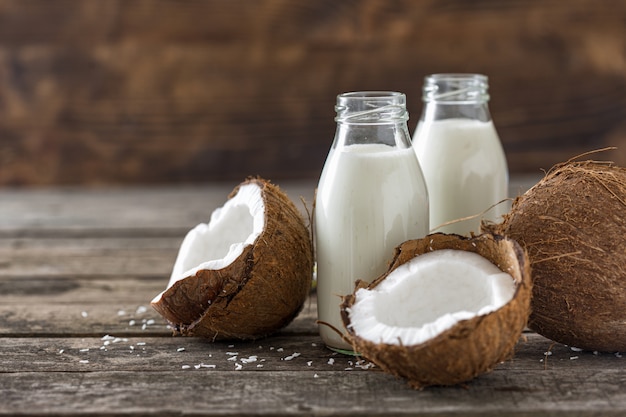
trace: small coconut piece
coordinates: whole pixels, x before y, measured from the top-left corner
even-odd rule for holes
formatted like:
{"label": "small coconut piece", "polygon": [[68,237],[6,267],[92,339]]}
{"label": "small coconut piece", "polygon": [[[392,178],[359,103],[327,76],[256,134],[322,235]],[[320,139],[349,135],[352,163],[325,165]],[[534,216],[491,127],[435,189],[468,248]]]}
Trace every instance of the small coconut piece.
{"label": "small coconut piece", "polygon": [[532,313],[529,319],[529,327],[545,337],[570,346],[592,351],[626,351],[626,168],[616,166],[609,162],[591,161],[569,162],[554,166],[540,182],[514,201],[510,212],[502,223],[488,228],[516,240],[528,251],[533,273]]}
{"label": "small coconut piece", "polygon": [[399,246],[388,271],[369,285],[359,283],[354,293],[344,298],[341,309],[343,321],[354,349],[386,372],[405,378],[412,387],[419,389],[432,385],[452,385],[462,383],[490,370],[513,355],[513,350],[526,324],[529,312],[531,285],[529,264],[525,251],[513,240],[489,234],[469,238],[438,233],[416,240],[407,241]]}
{"label": "small coconut piece", "polygon": [[151,304],[171,325],[179,335],[207,337],[213,340],[234,339],[254,339],[266,336],[285,326],[299,313],[311,288],[313,256],[310,234],[301,214],[289,198],[276,186],[262,179],[250,178],[234,189],[224,206],[215,210],[207,224],[200,224],[188,233],[182,243],[166,290],[154,298]]}

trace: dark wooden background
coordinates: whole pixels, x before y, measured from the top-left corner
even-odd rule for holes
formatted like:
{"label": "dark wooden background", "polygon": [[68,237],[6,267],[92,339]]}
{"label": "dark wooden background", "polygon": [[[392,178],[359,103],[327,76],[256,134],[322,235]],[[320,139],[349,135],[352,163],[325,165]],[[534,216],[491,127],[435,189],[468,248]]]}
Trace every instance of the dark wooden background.
{"label": "dark wooden background", "polygon": [[334,96],[344,91],[385,89],[402,91],[408,95],[411,132],[420,118],[422,77],[433,72],[481,72],[490,76],[492,113],[505,148],[511,172],[536,172],[583,152],[611,145],[621,148],[602,156],[626,165],[626,1],[620,0],[341,0],[0,0],[0,185],[172,183],[243,179],[246,175],[261,175],[274,180],[318,177],[334,133]]}

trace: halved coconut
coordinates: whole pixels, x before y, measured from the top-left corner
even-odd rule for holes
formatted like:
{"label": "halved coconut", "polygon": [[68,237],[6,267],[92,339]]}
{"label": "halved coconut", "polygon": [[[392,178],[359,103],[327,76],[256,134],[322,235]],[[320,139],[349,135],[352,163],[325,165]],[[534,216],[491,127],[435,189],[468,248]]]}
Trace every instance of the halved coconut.
{"label": "halved coconut", "polygon": [[177,334],[199,336],[214,339],[254,339],[268,335],[287,325],[299,312],[311,288],[313,256],[310,233],[299,211],[288,197],[276,186],[262,179],[249,179],[233,190],[224,206],[213,211],[209,224],[200,224],[190,231],[182,242],[167,289],[153,299],[151,304],[172,326]]}
{"label": "halved coconut", "polygon": [[433,234],[421,239],[408,241],[398,247],[389,270],[369,285],[358,284],[354,293],[344,298],[341,309],[343,321],[355,350],[387,372],[407,379],[411,386],[418,389],[431,385],[452,385],[467,381],[494,368],[497,364],[510,357],[528,319],[531,289],[530,267],[526,253],[517,243],[504,237],[484,234],[477,237],[467,238],[456,235]]}

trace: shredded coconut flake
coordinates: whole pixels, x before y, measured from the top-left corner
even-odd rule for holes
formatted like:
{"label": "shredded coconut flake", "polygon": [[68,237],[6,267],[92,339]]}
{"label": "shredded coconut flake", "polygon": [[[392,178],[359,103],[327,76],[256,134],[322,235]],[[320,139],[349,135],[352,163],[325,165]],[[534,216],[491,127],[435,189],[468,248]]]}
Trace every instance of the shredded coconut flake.
{"label": "shredded coconut flake", "polygon": [[212,369],[216,368],[216,365],[212,364],[207,364],[201,363],[197,365],[195,365],[195,369],[206,368]]}
{"label": "shredded coconut flake", "polygon": [[301,354],[298,352],[294,352],[293,354],[288,356],[284,358],[282,358],[282,360],[289,361],[294,359],[300,356]]}

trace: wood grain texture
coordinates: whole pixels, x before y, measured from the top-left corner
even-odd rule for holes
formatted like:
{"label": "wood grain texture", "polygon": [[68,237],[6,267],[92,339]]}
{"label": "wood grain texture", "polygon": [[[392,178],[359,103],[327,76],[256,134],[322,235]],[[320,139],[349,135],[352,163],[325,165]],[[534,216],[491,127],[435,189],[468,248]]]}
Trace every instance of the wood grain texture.
{"label": "wood grain texture", "polygon": [[[195,185],[156,187],[107,187],[81,190],[74,188],[4,189],[0,190],[0,237],[16,238],[45,237],[61,238],[120,237],[182,237],[196,224],[209,221],[212,211],[224,205],[237,183],[230,181],[209,185]],[[311,211],[315,186],[314,181],[284,181],[279,184],[306,219]],[[520,185],[511,183],[511,195],[517,195]],[[538,177],[530,177],[533,182]]]}
{"label": "wood grain texture", "polygon": [[[176,337],[149,304],[150,299],[164,288],[182,235],[176,233],[222,202],[223,185],[213,187],[83,190],[76,189],[0,190],[0,249],[0,415],[49,416],[231,415],[358,416],[406,415],[436,416],[620,416],[626,414],[626,366],[622,355],[576,351],[528,331],[517,343],[515,357],[463,386],[412,391],[406,383],[350,356],[339,355],[325,348],[317,332],[315,294],[311,294],[297,319],[274,336],[250,342],[211,342],[200,338]],[[289,195],[312,189],[312,183],[299,183],[284,188]],[[161,228],[163,218],[174,214],[171,228]],[[523,189],[533,182],[517,183]]]}
{"label": "wood grain texture", "polygon": [[[248,175],[260,175],[273,179],[318,177],[334,133],[334,97],[343,91],[384,89],[404,91],[409,96],[410,127],[413,131],[421,112],[420,93],[423,76],[437,72],[483,72],[491,77],[492,112],[513,172],[536,172],[586,151],[610,145],[621,146],[626,140],[626,5],[622,1],[548,0],[465,1],[461,0],[369,0],[356,2],[263,0],[258,1],[86,0],[77,3],[69,0],[0,0],[0,184],[75,184],[204,182],[216,179],[241,180]],[[624,149],[605,156],[626,164]]]}
{"label": "wood grain texture", "polygon": [[[354,358],[335,354],[320,346],[316,337],[301,337],[296,341],[279,337],[254,343],[208,344],[199,340],[175,338],[123,338],[106,346],[101,338],[31,340],[38,348],[34,349],[22,339],[10,339],[0,347],[0,387],[3,393],[0,416],[36,409],[38,415],[80,414],[132,415],[140,413],[155,415],[193,414],[198,415],[364,415],[371,416],[394,415],[482,416],[515,415],[521,416],[590,415],[616,416],[624,412],[626,400],[621,388],[624,384],[623,359],[610,355],[576,354],[577,360],[565,346],[555,350],[549,366],[544,370],[542,350],[550,343],[537,337],[525,342],[536,352],[515,359],[478,378],[464,387],[433,388],[415,392],[402,381],[374,369],[362,369],[367,363],[357,365]],[[19,356],[31,366],[13,366],[11,359]]]}

